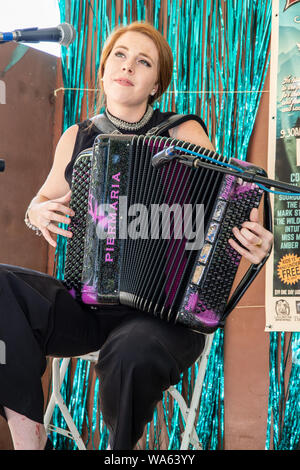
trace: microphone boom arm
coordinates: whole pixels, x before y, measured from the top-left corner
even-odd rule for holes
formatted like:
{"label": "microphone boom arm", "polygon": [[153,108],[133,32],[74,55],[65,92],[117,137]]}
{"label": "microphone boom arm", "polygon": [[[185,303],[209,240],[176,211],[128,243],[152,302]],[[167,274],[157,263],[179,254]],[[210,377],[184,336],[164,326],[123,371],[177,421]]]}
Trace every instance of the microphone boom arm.
{"label": "microphone boom arm", "polygon": [[245,170],[239,171],[232,168],[224,167],[216,160],[214,164],[208,163],[201,160],[201,157],[187,154],[181,154],[173,149],[176,147],[169,147],[153,156],[152,163],[154,167],[159,167],[175,158],[177,160],[181,163],[191,167],[201,167],[239,177],[248,182],[261,184],[268,187],[272,187],[288,191],[292,193],[300,193],[300,187],[295,186],[281,181],[276,181],[260,175],[251,170],[249,171]]}

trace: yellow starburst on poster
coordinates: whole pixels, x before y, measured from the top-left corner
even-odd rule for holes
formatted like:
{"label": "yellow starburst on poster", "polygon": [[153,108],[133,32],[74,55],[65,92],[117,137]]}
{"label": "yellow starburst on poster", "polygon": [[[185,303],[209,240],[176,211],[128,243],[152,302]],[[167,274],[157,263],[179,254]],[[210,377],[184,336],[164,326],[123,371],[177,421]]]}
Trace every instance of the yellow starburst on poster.
{"label": "yellow starburst on poster", "polygon": [[277,273],[280,280],[285,284],[290,285],[297,284],[300,280],[300,257],[295,254],[288,254],[283,256],[280,260],[277,265]]}

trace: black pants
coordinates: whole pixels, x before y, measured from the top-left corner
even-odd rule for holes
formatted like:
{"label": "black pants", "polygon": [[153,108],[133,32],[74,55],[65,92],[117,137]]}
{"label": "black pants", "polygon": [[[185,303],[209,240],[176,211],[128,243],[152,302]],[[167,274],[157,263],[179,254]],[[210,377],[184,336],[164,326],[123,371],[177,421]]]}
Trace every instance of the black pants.
{"label": "black pants", "polygon": [[0,413],[5,417],[3,406],[16,411],[35,421],[43,423],[43,408],[44,404],[41,379],[46,367],[46,356],[68,357],[82,355],[102,348],[96,367],[96,372],[101,381],[100,398],[103,417],[110,431],[110,441],[114,450],[132,449],[142,435],[146,423],[151,420],[157,402],[162,399],[163,391],[180,380],[180,374],[193,364],[204,348],[204,337],[181,326],[171,325],[144,313],[124,306],[106,307],[96,310],[92,310],[75,301],[61,283],[52,277],[44,274],[14,266],[0,265],[0,340],[5,343],[6,353],[6,364],[0,364]]}

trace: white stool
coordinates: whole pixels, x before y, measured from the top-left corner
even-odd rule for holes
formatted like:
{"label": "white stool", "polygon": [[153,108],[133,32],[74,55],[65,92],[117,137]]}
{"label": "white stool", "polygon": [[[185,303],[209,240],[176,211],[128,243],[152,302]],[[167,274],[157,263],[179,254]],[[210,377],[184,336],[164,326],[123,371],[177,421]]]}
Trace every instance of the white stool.
{"label": "white stool", "polygon": [[[61,387],[71,358],[54,358],[52,364],[52,381],[53,389],[44,417],[44,425],[47,433],[54,432],[65,436],[75,441],[79,450],[87,450],[83,441],[68,409],[63,399],[61,392]],[[185,425],[184,432],[182,433],[181,450],[187,450],[190,444],[198,450],[202,450],[201,444],[195,429],[195,419],[201,395],[202,387],[209,355],[213,339],[213,335],[207,335],[203,352],[197,361],[199,365],[190,406],[188,407],[186,401],[173,385],[167,391],[178,403]],[[68,426],[68,430],[50,424],[53,415],[54,409],[57,404]],[[94,362],[98,361],[99,351],[82,356],[77,358]]]}

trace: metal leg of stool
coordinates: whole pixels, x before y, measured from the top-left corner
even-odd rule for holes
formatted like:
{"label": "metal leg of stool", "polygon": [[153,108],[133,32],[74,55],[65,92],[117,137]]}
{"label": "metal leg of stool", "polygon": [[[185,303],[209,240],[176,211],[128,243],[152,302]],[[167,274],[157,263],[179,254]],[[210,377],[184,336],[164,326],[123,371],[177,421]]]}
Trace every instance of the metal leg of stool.
{"label": "metal leg of stool", "polygon": [[[57,377],[59,374],[59,383],[60,389],[63,382],[68,365],[70,360],[69,358],[65,358],[62,363],[61,368],[59,365],[60,358],[54,358],[52,364],[52,377],[56,376],[55,379],[57,384]],[[50,421],[51,421],[56,403],[55,394],[54,390],[53,390],[45,412],[44,417],[44,426],[47,433],[49,430]],[[52,379],[52,388],[53,388],[53,377]]]}
{"label": "metal leg of stool", "polygon": [[193,434],[196,415],[201,395],[202,388],[203,382],[205,375],[207,364],[214,335],[207,335],[206,342],[201,358],[192,398],[186,421],[185,431],[184,431],[180,449],[183,450],[187,450]]}
{"label": "metal leg of stool", "polygon": [[[65,403],[61,394],[61,386],[65,376],[70,359],[68,358],[64,358],[60,367],[59,364],[60,358],[55,358],[52,365],[53,377],[52,376],[53,384],[53,392],[46,411],[45,416],[44,423],[47,431],[53,431],[75,440],[77,445],[80,450],[86,450],[86,448],[72,418],[72,417]],[[70,432],[52,425],[50,423],[54,410],[55,404],[59,407],[64,418],[66,422]]]}
{"label": "metal leg of stool", "polygon": [[[189,411],[190,411],[185,400],[178,390],[173,386],[172,386],[168,389],[168,393],[170,393],[177,402],[181,411],[182,416],[184,421],[184,425],[186,428],[186,421],[189,415]],[[201,444],[200,443],[194,426],[192,426],[191,434],[189,439],[189,443],[190,443],[198,450],[202,450]],[[184,433],[182,433],[183,437]]]}

